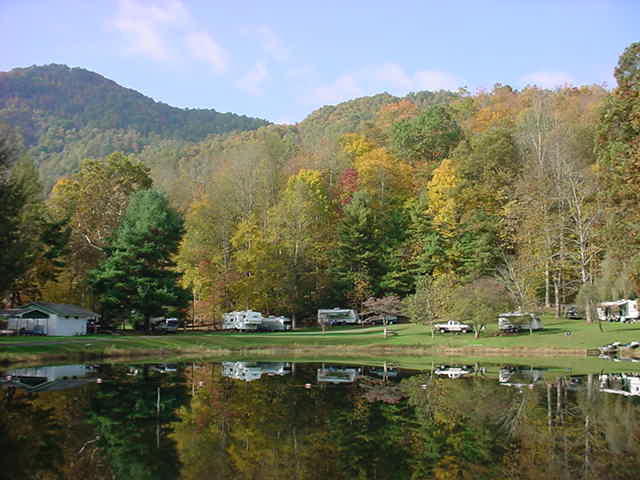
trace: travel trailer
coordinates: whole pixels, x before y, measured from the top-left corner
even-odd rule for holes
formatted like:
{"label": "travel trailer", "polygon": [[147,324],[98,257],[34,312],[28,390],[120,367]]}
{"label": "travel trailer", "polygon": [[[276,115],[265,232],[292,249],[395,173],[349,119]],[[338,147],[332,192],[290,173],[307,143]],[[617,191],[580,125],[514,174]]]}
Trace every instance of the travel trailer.
{"label": "travel trailer", "polygon": [[498,323],[499,331],[505,333],[516,333],[524,331],[535,331],[543,329],[543,325],[538,316],[532,313],[514,312],[500,314],[498,317]]}
{"label": "travel trailer", "polygon": [[275,316],[263,317],[261,313],[250,310],[245,311],[236,311],[223,314],[223,330],[251,331],[283,331],[291,329],[291,320],[285,317],[279,316]]}
{"label": "travel trailer", "polygon": [[599,303],[596,308],[598,317],[601,321],[614,321],[627,322],[638,321],[640,318],[640,312],[638,308],[638,300],[620,299],[622,300],[611,301]]}
{"label": "travel trailer", "polygon": [[355,325],[361,323],[358,315],[353,309],[342,309],[337,307],[332,309],[322,309],[318,310],[318,324],[322,326],[351,325]]}
{"label": "travel trailer", "polygon": [[261,326],[260,330],[271,331],[286,331],[291,330],[291,321],[289,318],[280,316],[271,316],[267,317],[264,317]]}

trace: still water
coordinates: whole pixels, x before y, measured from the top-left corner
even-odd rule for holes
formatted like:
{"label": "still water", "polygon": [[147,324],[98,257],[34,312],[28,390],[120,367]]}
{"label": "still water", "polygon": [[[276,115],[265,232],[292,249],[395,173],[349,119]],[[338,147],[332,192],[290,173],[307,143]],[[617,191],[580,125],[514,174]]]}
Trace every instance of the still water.
{"label": "still water", "polygon": [[640,477],[640,374],[623,371],[574,375],[568,369],[488,364],[435,364],[422,371],[401,369],[389,364],[378,366],[238,361],[217,363],[47,366],[0,371],[0,477],[16,479],[423,479],[636,479]]}

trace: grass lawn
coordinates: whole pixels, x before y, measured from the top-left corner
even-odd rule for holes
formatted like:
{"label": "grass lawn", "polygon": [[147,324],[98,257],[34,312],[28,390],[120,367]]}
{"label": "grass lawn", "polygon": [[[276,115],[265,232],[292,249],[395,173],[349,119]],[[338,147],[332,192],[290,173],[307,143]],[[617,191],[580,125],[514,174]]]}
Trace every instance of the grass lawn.
{"label": "grass lawn", "polygon": [[182,333],[175,335],[154,336],[132,335],[120,336],[92,335],[81,337],[0,337],[0,361],[73,358],[84,359],[142,354],[179,353],[203,354],[207,352],[225,354],[242,351],[246,355],[248,351],[267,349],[313,350],[317,352],[321,349],[331,356],[343,356],[355,351],[360,355],[368,351],[374,356],[383,353],[385,358],[394,353],[405,355],[417,354],[419,349],[421,358],[426,351],[432,354],[455,351],[470,354],[490,354],[502,357],[509,355],[571,354],[584,356],[585,351],[613,341],[628,342],[640,339],[640,324],[604,323],[602,333],[596,324],[589,325],[581,320],[556,319],[548,315],[542,319],[546,329],[539,332],[497,336],[497,325],[490,325],[480,338],[475,339],[472,334],[436,334],[433,338],[429,327],[412,324],[402,324],[389,327],[398,334],[384,339],[381,327],[345,327],[329,330],[324,334],[316,328],[292,332],[246,333],[217,332],[211,333]]}

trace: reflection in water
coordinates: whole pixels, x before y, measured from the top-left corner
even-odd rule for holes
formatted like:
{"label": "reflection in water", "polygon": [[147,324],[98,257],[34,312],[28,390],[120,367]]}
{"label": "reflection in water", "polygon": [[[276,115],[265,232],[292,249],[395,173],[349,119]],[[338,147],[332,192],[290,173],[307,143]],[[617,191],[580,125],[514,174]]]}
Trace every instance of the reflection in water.
{"label": "reflection in water", "polygon": [[515,366],[441,365],[423,373],[385,366],[291,364],[284,362],[225,362],[217,363],[46,367],[5,371],[0,378],[0,431],[2,475],[8,478],[229,479],[404,479],[467,479],[499,478],[512,479],[637,478],[640,462],[640,376],[631,373],[575,375],[552,369]]}
{"label": "reflection in water", "polygon": [[260,379],[264,375],[275,375],[282,376],[290,373],[290,364],[282,362],[222,362],[223,376],[248,382]]}

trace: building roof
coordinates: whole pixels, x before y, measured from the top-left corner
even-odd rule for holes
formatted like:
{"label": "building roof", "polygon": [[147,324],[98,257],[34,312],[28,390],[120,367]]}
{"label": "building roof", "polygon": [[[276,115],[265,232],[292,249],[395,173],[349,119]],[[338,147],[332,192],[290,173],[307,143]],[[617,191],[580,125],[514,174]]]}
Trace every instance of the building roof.
{"label": "building roof", "polygon": [[40,309],[53,314],[66,317],[96,317],[98,314],[78,306],[67,304],[59,304],[47,302],[32,302],[20,308],[23,310]]}

